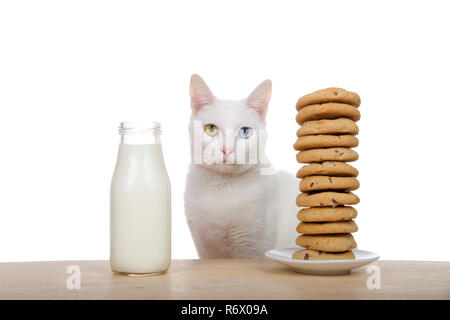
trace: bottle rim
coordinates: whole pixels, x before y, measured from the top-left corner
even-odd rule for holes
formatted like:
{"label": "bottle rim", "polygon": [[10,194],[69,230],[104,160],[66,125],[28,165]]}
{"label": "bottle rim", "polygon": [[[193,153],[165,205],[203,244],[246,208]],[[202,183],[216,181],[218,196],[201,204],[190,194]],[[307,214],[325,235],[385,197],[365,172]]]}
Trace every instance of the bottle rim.
{"label": "bottle rim", "polygon": [[141,122],[127,121],[125,122],[121,122],[119,125],[119,134],[121,135],[136,134],[152,134],[156,136],[158,136],[162,134],[161,126],[159,122]]}

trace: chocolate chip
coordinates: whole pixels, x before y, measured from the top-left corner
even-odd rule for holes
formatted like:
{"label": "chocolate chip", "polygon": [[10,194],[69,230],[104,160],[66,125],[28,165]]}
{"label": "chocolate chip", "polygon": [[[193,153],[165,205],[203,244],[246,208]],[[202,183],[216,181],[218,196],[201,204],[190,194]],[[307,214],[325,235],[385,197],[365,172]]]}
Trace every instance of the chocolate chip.
{"label": "chocolate chip", "polygon": [[337,96],[338,94],[338,92],[334,91],[333,92],[334,96]]}
{"label": "chocolate chip", "polygon": [[329,178],[328,178],[330,183],[334,182],[332,180],[330,176]]}
{"label": "chocolate chip", "polygon": [[304,260],[309,260],[309,255],[307,252],[304,257]]}
{"label": "chocolate chip", "polygon": [[338,204],[338,203],[333,197],[332,201],[334,204]]}
{"label": "chocolate chip", "polygon": [[314,183],[313,181],[310,185],[311,188],[314,184]]}

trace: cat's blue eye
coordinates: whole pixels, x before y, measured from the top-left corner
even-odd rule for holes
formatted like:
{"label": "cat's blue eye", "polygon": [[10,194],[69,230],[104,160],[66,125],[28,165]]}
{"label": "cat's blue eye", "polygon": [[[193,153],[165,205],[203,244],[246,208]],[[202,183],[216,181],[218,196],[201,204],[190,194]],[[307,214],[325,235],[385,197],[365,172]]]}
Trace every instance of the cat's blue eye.
{"label": "cat's blue eye", "polygon": [[252,129],[248,127],[242,127],[240,130],[239,134],[241,138],[246,139],[250,138],[250,137],[252,134]]}

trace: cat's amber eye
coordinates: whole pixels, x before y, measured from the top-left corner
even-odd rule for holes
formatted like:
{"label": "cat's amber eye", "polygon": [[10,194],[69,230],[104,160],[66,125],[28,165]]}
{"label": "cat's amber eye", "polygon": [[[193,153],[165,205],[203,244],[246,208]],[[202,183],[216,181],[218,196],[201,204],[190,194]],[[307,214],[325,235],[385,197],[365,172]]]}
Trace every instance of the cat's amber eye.
{"label": "cat's amber eye", "polygon": [[205,133],[208,134],[208,135],[213,137],[213,136],[217,135],[218,131],[218,129],[216,125],[212,124],[207,124],[204,128]]}

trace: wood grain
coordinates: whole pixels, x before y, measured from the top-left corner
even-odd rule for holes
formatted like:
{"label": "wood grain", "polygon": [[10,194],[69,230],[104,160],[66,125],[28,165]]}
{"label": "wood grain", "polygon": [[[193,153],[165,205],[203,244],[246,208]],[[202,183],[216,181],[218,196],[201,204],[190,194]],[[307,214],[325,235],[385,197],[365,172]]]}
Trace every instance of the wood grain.
{"label": "wood grain", "polygon": [[[369,290],[366,284],[369,275],[364,268],[356,269],[349,275],[329,276],[306,275],[294,272],[269,260],[249,260],[216,259],[212,260],[173,260],[170,270],[163,275],[146,277],[130,277],[113,274],[110,269],[108,261],[66,261],[46,262],[0,263],[0,299],[450,299],[450,262],[379,261],[375,263],[381,268],[381,288]],[[81,288],[77,290],[69,290],[66,286],[67,275],[66,270],[68,265],[78,265],[81,269]]]}

